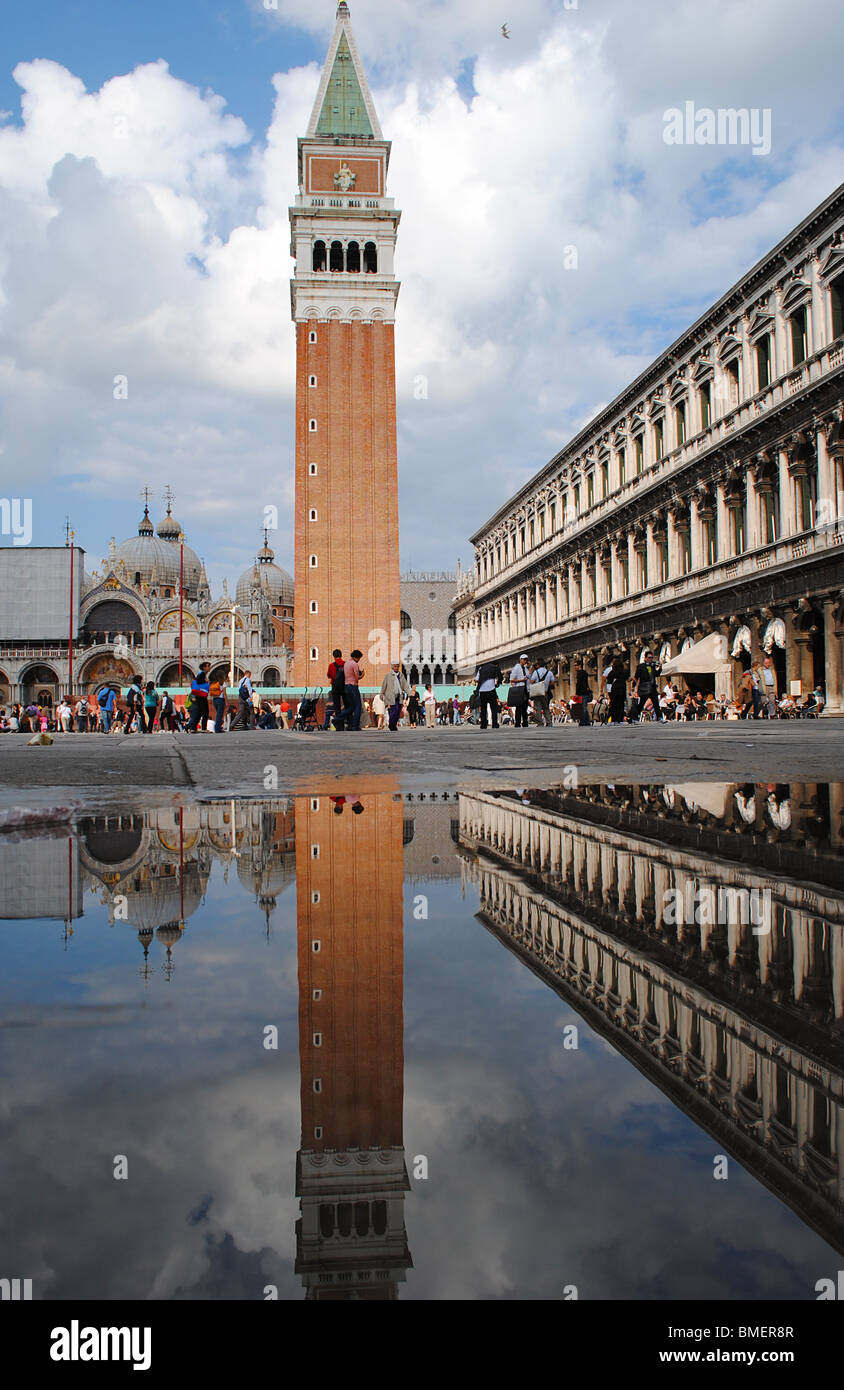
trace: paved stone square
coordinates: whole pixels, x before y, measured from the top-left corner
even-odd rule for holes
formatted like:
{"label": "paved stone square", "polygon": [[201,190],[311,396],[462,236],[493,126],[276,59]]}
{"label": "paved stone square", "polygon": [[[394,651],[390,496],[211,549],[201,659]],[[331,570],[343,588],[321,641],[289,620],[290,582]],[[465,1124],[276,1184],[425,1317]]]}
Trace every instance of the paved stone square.
{"label": "paved stone square", "polygon": [[20,804],[27,799],[58,804],[65,793],[115,804],[130,797],[172,791],[207,797],[261,798],[269,792],[322,791],[373,777],[391,778],[403,788],[426,787],[442,789],[551,785],[576,776],[577,782],[824,781],[840,778],[844,769],[844,720],[747,724],[724,723],[510,729],[482,731],[468,727],[350,733],[304,733],[257,731],[218,735],[57,735],[49,747],[29,747],[27,735],[6,735],[0,743],[0,805]]}

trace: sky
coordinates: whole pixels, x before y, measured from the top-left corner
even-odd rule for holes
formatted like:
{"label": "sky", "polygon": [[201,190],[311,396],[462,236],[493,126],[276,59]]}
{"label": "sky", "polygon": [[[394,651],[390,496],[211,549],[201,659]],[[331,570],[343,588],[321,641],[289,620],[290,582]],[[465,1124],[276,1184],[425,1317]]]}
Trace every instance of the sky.
{"label": "sky", "polygon": [[[844,106],[837,61],[844,30],[840,0],[811,0],[810,13],[786,0],[677,0],[525,0],[495,12],[486,1],[350,0],[351,17],[384,133],[393,143],[388,191],[402,210],[396,261],[401,287],[396,328],[401,561],[403,569],[438,570],[472,562],[468,536],[686,327],[843,180]],[[335,0],[193,0],[12,6],[4,0],[0,101],[0,495],[32,499],[33,545],[61,545],[68,516],[90,569],[98,568],[110,542],[135,534],[148,485],[154,522],[161,518],[168,483],[189,542],[205,561],[214,595],[252,563],[266,506],[277,507],[276,560],[293,570],[294,335],[290,315],[289,207],[297,192],[297,137],[305,131],[335,19]],[[688,102],[714,110],[727,107],[770,112],[771,147],[667,144],[665,112]]]}

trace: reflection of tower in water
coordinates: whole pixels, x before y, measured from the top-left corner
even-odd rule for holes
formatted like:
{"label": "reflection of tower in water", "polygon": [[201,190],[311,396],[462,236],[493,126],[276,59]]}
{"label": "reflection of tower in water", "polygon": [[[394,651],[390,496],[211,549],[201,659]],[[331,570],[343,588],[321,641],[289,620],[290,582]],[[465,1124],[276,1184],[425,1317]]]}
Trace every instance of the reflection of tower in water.
{"label": "reflection of tower in water", "polygon": [[353,811],[357,798],[301,798],[295,808],[302,1134],[295,1184],[301,1212],[296,1231],[296,1272],[302,1276],[308,1299],[393,1299],[410,1263],[404,1220],[404,1194],[409,1188],[403,1148],[403,942],[402,938],[403,810],[401,799],[383,794],[363,797],[363,812]]}

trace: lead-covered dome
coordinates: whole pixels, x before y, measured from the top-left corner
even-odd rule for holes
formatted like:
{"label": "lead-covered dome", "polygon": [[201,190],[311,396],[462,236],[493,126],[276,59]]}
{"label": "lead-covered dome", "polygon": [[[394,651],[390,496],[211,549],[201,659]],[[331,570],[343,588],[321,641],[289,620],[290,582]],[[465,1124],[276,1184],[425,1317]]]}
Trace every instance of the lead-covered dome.
{"label": "lead-covered dome", "polygon": [[260,587],[272,605],[293,606],[294,594],[294,583],[290,574],[276,564],[273,550],[269,547],[265,532],[265,544],[258,553],[255,563],[239,578],[236,589],[236,603],[245,606],[249,605],[253,588]]}
{"label": "lead-covered dome", "polygon": [[[180,549],[177,529],[175,541],[156,536],[146,507],[138,529],[138,535],[122,542],[115,550],[112,563],[115,568],[124,570],[126,582],[130,585],[143,584],[178,589],[180,572]],[[184,585],[186,598],[196,600],[201,574],[201,561],[192,548],[184,544]]]}

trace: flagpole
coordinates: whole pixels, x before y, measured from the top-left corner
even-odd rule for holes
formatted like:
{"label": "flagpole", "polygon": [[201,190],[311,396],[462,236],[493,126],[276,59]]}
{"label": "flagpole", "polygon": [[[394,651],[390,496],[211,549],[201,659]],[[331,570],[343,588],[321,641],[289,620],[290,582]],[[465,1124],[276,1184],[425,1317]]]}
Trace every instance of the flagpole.
{"label": "flagpole", "polygon": [[68,533],[67,543],[70,549],[70,582],[69,615],[68,662],[68,698],[71,698],[73,690],[73,644],[74,608],[74,546],[75,532],[71,529]]}
{"label": "flagpole", "polygon": [[179,686],[183,686],[183,625],[184,603],[184,535],[181,531],[179,535],[180,549],[180,576],[179,587],[180,599],[179,622]]}

